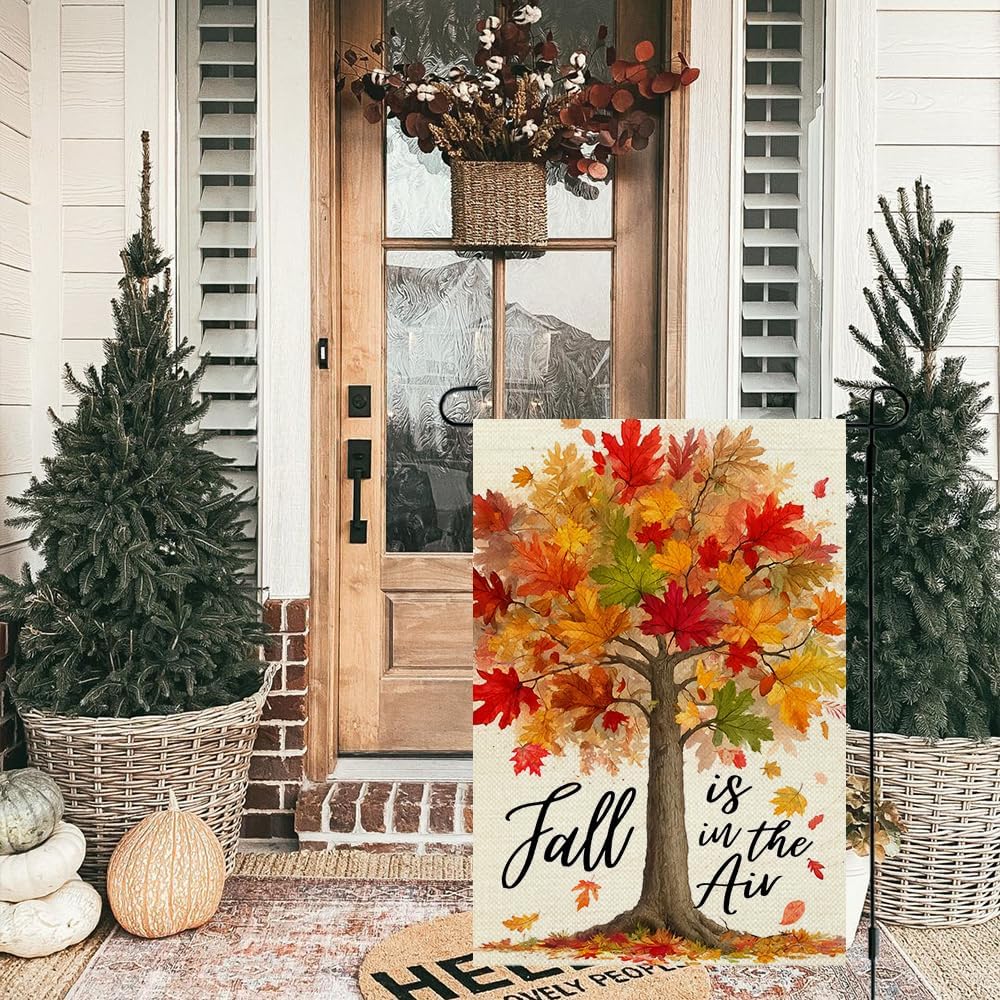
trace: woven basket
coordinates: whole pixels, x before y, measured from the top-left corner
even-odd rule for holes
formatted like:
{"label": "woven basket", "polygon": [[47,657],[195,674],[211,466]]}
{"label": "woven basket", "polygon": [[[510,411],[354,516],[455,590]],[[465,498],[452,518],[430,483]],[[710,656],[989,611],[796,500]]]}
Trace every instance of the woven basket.
{"label": "woven basket", "polygon": [[[1000,738],[979,742],[966,739],[927,740],[891,734],[876,734],[875,770],[883,795],[895,802],[906,827],[900,854],[879,864],[878,886],[881,918],[886,922],[921,927],[943,927],[983,923],[1000,915]],[[868,776],[868,734],[851,730],[848,737],[848,773]]]}
{"label": "woven basket", "polygon": [[531,162],[455,161],[451,165],[452,236],[455,242],[463,246],[545,248],[547,241],[546,167],[542,164]]}
{"label": "woven basket", "polygon": [[276,669],[272,663],[258,692],[236,703],[181,714],[124,718],[62,716],[31,709],[19,710],[26,734],[30,764],[49,774],[58,784],[65,798],[65,820],[78,826],[86,837],[87,853],[80,874],[102,889],[110,857],[121,836],[151,812],[165,808],[169,788],[174,791],[182,809],[193,812],[206,821],[222,844],[228,874],[233,870],[248,780],[250,759],[264,703]]}

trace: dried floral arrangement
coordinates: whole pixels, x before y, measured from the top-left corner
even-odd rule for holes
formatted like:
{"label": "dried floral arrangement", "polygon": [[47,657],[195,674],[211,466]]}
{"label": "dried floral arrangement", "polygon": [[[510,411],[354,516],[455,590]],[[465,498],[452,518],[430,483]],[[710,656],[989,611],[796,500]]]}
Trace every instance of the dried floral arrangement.
{"label": "dried floral arrangement", "polygon": [[[867,778],[856,776],[847,776],[847,848],[860,856],[868,856],[870,847],[869,839],[869,782]],[[900,853],[902,836],[906,829],[899,815],[896,805],[888,799],[882,797],[879,784],[876,780],[875,788],[876,810],[875,822],[876,834],[876,860],[881,861]]]}
{"label": "dried floral arrangement", "polygon": [[[564,164],[568,176],[605,182],[611,158],[648,145],[655,128],[655,116],[670,91],[692,84],[700,73],[678,52],[678,70],[657,65],[653,43],[643,40],[634,47],[633,58],[622,57],[608,41],[608,27],[599,26],[593,51],[575,50],[563,58],[552,32],[541,29],[543,13],[539,6],[523,5],[506,18],[488,16],[477,21],[478,43],[471,69],[463,65],[452,66],[444,76],[429,72],[419,57],[384,68],[381,64],[396,33],[390,29],[390,42],[375,40],[368,49],[350,47],[338,54],[335,72],[338,90],[349,85],[370,123],[396,118],[404,134],[416,139],[422,152],[440,151],[445,161],[535,162]],[[607,73],[598,74],[593,66],[599,53]]]}

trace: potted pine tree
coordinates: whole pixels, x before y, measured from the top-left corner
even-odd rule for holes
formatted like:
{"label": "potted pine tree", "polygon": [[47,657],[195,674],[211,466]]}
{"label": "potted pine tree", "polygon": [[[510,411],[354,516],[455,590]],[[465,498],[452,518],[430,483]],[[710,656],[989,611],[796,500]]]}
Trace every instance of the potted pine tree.
{"label": "potted pine tree", "polygon": [[[961,269],[948,267],[952,221],[936,222],[929,188],[917,180],[913,208],[904,188],[898,190],[898,211],[880,198],[881,213],[900,264],[898,271],[872,231],[868,235],[877,271],[876,288],[864,290],[876,331],[871,337],[852,327],[853,338],[872,359],[875,378],[903,390],[910,398],[909,419],[901,429],[881,436],[876,470],[874,522],[875,578],[877,774],[885,794],[895,801],[907,828],[906,851],[881,865],[879,885],[885,921],[936,927],[985,921],[1000,915],[1000,631],[1000,525],[993,486],[971,461],[985,450],[986,387],[963,377],[964,357],[940,354],[957,309],[961,288]],[[848,516],[848,720],[857,731],[869,729],[866,690],[867,605],[864,442],[855,439],[848,454],[848,485],[852,500]],[[854,731],[849,738],[849,769],[867,775],[867,735]],[[900,404],[890,399],[887,416],[898,419]],[[864,390],[872,383],[842,382],[847,389]],[[860,417],[868,399],[851,401]]]}
{"label": "potted pine tree", "polygon": [[82,828],[89,846],[84,875],[101,882],[111,853],[123,833],[167,800],[168,790],[213,827],[232,865],[248,777],[249,759],[270,677],[263,674],[259,652],[261,611],[243,575],[249,551],[242,532],[244,504],[226,480],[226,462],[204,447],[208,434],[196,428],[208,405],[196,392],[205,365],[188,366],[193,347],[173,341],[169,266],[154,238],[151,222],[148,134],[144,132],[140,227],[120,254],[124,272],[112,308],[115,335],[106,342],[103,367],[90,366],[79,379],[67,366],[64,381],[79,399],[74,417],[64,421],[53,413],[55,455],[44,460],[44,476],[11,502],[19,514],[8,523],[27,528],[42,565],[36,574],[25,564],[20,581],[0,577],[0,614],[18,630],[9,683],[24,723],[31,763],[54,778],[64,794],[66,819]]}

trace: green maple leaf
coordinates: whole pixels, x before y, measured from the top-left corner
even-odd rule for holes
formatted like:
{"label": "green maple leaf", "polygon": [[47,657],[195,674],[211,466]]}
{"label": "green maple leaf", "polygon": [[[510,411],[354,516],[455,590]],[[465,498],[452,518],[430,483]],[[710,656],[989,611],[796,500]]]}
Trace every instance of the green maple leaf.
{"label": "green maple leaf", "polygon": [[651,565],[649,552],[639,550],[633,541],[627,537],[618,537],[613,548],[613,564],[594,567],[589,576],[601,586],[599,598],[602,605],[620,604],[626,607],[638,606],[644,594],[653,593],[662,588],[664,575]]}
{"label": "green maple leaf", "polygon": [[753,690],[738,691],[734,681],[730,680],[725,685],[714,692],[712,704],[716,709],[716,715],[710,727],[714,730],[713,742],[714,746],[720,746],[725,738],[734,746],[748,745],[754,752],[759,752],[762,742],[772,742],[774,735],[769,721],[748,711],[754,702]]}

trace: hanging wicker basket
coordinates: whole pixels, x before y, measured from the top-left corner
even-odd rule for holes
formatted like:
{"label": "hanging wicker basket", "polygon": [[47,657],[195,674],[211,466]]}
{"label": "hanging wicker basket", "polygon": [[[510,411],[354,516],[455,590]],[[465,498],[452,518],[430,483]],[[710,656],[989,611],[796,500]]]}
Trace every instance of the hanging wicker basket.
{"label": "hanging wicker basket", "polygon": [[[883,796],[895,802],[906,828],[900,854],[878,865],[879,917],[888,923],[925,927],[943,927],[983,923],[1000,916],[1000,737],[980,742],[966,739],[927,740],[891,734],[876,735],[875,771]],[[848,738],[848,774],[868,776],[868,733],[850,730]]]}
{"label": "hanging wicker basket", "polygon": [[470,247],[506,247],[543,249],[547,242],[546,170],[544,164],[532,162],[455,161],[451,163],[452,181],[451,191],[453,240],[460,245]]}
{"label": "hanging wicker basket", "polygon": [[269,665],[259,691],[233,704],[173,715],[124,718],[62,716],[30,709],[19,709],[27,738],[29,763],[50,775],[58,784],[66,801],[64,819],[80,828],[86,839],[86,857],[80,872],[84,879],[103,889],[108,861],[121,836],[149,814],[166,807],[169,789],[174,791],[182,808],[203,818],[219,839],[225,856],[227,873],[233,870],[240,831],[251,755],[264,703],[274,677],[275,665]]}

